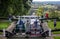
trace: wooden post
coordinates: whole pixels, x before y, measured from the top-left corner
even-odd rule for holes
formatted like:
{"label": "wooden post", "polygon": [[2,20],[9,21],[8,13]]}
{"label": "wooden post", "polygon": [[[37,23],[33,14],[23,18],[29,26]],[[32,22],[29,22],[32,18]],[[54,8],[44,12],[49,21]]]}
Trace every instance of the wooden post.
{"label": "wooden post", "polygon": [[3,35],[5,38],[5,29],[3,29]]}
{"label": "wooden post", "polygon": [[51,29],[49,29],[49,36],[51,36]]}

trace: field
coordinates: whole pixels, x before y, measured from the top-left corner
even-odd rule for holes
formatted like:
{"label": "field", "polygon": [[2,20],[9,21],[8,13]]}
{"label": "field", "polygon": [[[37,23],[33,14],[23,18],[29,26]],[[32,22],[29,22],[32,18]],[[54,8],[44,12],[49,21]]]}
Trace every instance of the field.
{"label": "field", "polygon": [[60,39],[60,37],[54,37],[54,39]]}
{"label": "field", "polygon": [[0,22],[0,30],[5,29],[11,24],[8,22]]}
{"label": "field", "polygon": [[[54,29],[54,25],[53,21],[49,21],[51,22],[48,22],[48,26],[52,29]],[[59,29],[60,29],[60,21],[57,21],[57,25],[56,28]]]}
{"label": "field", "polygon": [[[49,21],[48,24],[48,25],[51,29],[55,29],[54,26],[54,25],[53,21]],[[60,21],[57,21],[57,24],[56,29],[60,29]],[[53,34],[60,34],[60,31],[56,32],[53,32]]]}

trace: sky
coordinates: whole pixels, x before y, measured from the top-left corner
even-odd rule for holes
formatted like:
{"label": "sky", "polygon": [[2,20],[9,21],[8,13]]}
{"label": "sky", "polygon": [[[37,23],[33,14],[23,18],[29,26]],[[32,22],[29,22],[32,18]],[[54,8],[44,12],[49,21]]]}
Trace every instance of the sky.
{"label": "sky", "polygon": [[60,0],[33,0],[33,2],[36,1],[60,1]]}

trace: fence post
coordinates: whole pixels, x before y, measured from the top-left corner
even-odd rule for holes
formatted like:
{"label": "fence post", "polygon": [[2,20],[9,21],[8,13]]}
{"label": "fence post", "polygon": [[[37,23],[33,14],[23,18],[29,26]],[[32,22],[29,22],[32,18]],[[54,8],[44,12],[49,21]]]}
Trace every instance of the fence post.
{"label": "fence post", "polygon": [[49,36],[51,36],[51,29],[49,29]]}
{"label": "fence post", "polygon": [[3,29],[3,35],[5,38],[5,29]]}

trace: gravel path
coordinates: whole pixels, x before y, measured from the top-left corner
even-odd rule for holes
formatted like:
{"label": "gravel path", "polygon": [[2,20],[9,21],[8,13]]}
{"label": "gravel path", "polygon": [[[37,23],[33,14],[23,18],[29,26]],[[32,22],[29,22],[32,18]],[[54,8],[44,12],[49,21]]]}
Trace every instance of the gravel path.
{"label": "gravel path", "polygon": [[46,37],[46,39],[54,39],[52,36],[50,37]]}
{"label": "gravel path", "polygon": [[15,22],[12,22],[10,26],[5,30],[11,32],[12,32],[12,31],[16,26]]}

